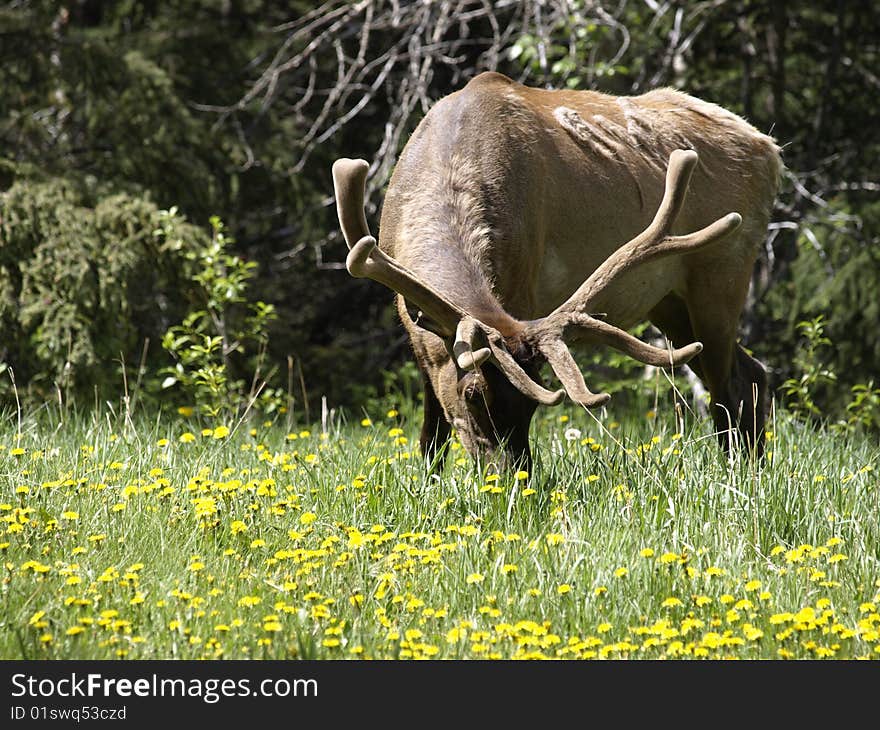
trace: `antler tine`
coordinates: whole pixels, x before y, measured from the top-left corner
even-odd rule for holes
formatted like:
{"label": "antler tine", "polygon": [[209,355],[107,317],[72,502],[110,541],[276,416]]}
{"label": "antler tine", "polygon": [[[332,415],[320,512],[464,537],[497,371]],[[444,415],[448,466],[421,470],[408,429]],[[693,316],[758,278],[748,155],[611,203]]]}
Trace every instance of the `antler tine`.
{"label": "antler tine", "polygon": [[601,321],[584,314],[578,314],[573,317],[573,323],[589,331],[591,341],[606,345],[614,348],[645,364],[660,367],[680,366],[686,363],[702,351],[703,347],[701,343],[695,342],[680,348],[669,350],[652,346],[624,331],[606,322]]}
{"label": "antler tine", "polygon": [[346,260],[346,268],[352,276],[372,279],[395,291],[421,310],[430,321],[426,326],[437,333],[446,336],[452,335],[467,313],[423,281],[415,274],[379,249],[375,238],[370,235],[364,212],[364,194],[366,177],[369,166],[366,161],[342,158],[333,163],[332,171],[338,217],[342,231],[350,250]]}
{"label": "antler tine", "polygon": [[594,408],[604,406],[612,397],[606,393],[593,393],[588,387],[580,370],[562,339],[558,338],[541,343],[540,349],[545,356],[552,369],[564,386],[566,392],[572,400],[588,408]]}
{"label": "antler tine", "polygon": [[364,211],[364,198],[366,178],[370,165],[363,159],[340,158],[333,163],[332,172],[337,211],[341,229],[349,249],[353,248],[355,243],[370,234]]}
{"label": "antler tine", "polygon": [[510,382],[515,387],[523,394],[542,405],[558,405],[566,395],[566,390],[549,391],[537,383],[526,373],[509,352],[500,342],[494,342],[490,336],[489,345],[492,355],[492,362],[498,366]]}
{"label": "antler tine", "polygon": [[456,329],[455,341],[452,347],[452,353],[459,368],[463,370],[476,370],[487,360],[491,358],[492,352],[489,347],[484,347],[474,350],[474,345],[478,337],[484,338],[485,334],[477,320],[471,317],[466,317],[460,321]]}
{"label": "antler tine", "polygon": [[[506,347],[500,332],[472,317],[466,317],[460,322],[456,332],[456,338],[452,348],[452,354],[459,368],[463,370],[476,370],[485,362],[490,362],[502,372],[511,384],[523,394],[543,405],[556,405],[562,402],[566,391],[562,390],[550,391],[534,381],[516,361]],[[474,346],[477,342],[486,345],[475,350]]]}

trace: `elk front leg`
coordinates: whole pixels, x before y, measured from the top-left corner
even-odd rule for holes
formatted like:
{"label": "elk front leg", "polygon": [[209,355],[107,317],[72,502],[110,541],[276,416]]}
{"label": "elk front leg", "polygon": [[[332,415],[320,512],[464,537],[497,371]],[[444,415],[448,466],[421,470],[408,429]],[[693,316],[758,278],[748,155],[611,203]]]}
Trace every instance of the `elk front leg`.
{"label": "elk front leg", "polygon": [[[445,452],[441,451],[451,436],[451,428],[429,378],[426,373],[422,370],[423,392],[424,397],[423,410],[423,420],[420,437],[421,451],[428,465],[442,468]],[[440,458],[438,463],[438,453]]]}

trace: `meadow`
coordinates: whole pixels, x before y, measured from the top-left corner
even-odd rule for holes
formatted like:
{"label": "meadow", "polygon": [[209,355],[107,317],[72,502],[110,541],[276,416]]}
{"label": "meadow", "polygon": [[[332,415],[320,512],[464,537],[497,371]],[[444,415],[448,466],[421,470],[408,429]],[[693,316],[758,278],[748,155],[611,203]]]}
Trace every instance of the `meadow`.
{"label": "meadow", "polygon": [[533,426],[535,473],[493,473],[467,457],[453,440],[443,472],[430,473],[418,453],[418,413],[412,403],[374,413],[339,414],[321,424],[298,425],[284,420],[211,421],[191,413],[120,415],[108,407],[99,416],[47,407],[33,414],[7,413],[0,427],[0,559],[3,564],[0,657],[7,659],[719,659],[880,659],[880,484],[877,439],[806,425],[780,410],[769,423],[767,460],[762,464],[723,456],[706,421],[646,403],[593,414],[567,406],[539,411]]}

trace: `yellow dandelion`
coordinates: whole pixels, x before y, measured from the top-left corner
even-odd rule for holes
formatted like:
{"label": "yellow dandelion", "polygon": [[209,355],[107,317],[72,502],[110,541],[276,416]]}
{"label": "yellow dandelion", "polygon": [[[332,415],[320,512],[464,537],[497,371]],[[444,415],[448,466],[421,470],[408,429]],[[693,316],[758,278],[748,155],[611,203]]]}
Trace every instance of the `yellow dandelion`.
{"label": "yellow dandelion", "polygon": [[785,554],[785,558],[786,562],[790,563],[803,562],[805,550],[801,548],[793,548],[795,549],[788,550]]}
{"label": "yellow dandelion", "polygon": [[247,525],[241,520],[234,520],[230,525],[230,529],[233,534],[238,534],[244,532],[248,529]]}
{"label": "yellow dandelion", "polygon": [[225,425],[221,425],[213,429],[211,436],[215,439],[222,439],[228,436],[231,430]]}

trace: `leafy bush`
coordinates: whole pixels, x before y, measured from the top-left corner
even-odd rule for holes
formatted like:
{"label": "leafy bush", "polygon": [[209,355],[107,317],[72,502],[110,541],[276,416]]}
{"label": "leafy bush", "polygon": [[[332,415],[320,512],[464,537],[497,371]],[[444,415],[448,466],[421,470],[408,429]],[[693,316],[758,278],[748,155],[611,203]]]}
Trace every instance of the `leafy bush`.
{"label": "leafy bush", "polygon": [[[861,206],[857,217],[838,200],[820,218],[805,224],[799,237],[797,254],[786,277],[769,290],[759,309],[759,317],[776,325],[767,333],[764,346],[769,364],[773,362],[786,377],[785,389],[791,391],[792,379],[806,376],[813,381],[798,388],[809,395],[809,402],[798,395],[801,410],[833,420],[847,421],[854,411],[847,408],[852,400],[858,400],[857,410],[863,411],[870,402],[874,386],[866,386],[880,359],[880,338],[877,333],[880,305],[876,293],[880,288],[880,247],[859,240],[880,229],[880,202]],[[805,333],[809,342],[816,323],[820,324],[821,352],[821,368],[808,375],[810,368],[802,361],[805,354],[798,342]],[[866,415],[866,426],[873,420]]]}
{"label": "leafy bush", "polygon": [[[5,335],[0,347],[0,362],[13,369],[17,386],[37,400],[55,397],[56,391],[94,397],[94,391],[119,393],[122,385],[121,363],[140,364],[146,349],[146,363],[155,368],[159,348],[148,349],[180,315],[183,285],[189,265],[188,253],[205,245],[206,234],[180,217],[170,222],[173,235],[155,236],[164,219],[161,212],[150,200],[120,193],[94,199],[87,190],[63,179],[44,182],[18,182],[0,196],[0,326]],[[0,393],[10,395],[11,379],[0,379]]]}
{"label": "leafy bush", "polygon": [[[249,282],[257,265],[229,252],[233,239],[226,234],[221,219],[212,216],[213,238],[203,246],[186,252],[185,257],[194,265],[189,284],[195,308],[187,314],[182,323],[168,328],[161,343],[176,361],[175,366],[164,371],[167,375],[162,384],[163,389],[178,385],[205,415],[216,416],[222,412],[237,411],[243,404],[252,405],[256,400],[268,413],[284,406],[284,391],[269,389],[261,378],[261,369],[269,339],[268,324],[276,318],[274,307],[261,301],[248,304],[246,296]],[[174,237],[176,210],[162,213],[162,226],[155,232],[166,241]],[[238,354],[252,376],[251,384],[235,375],[232,360]],[[249,343],[255,350],[246,348]]]}

